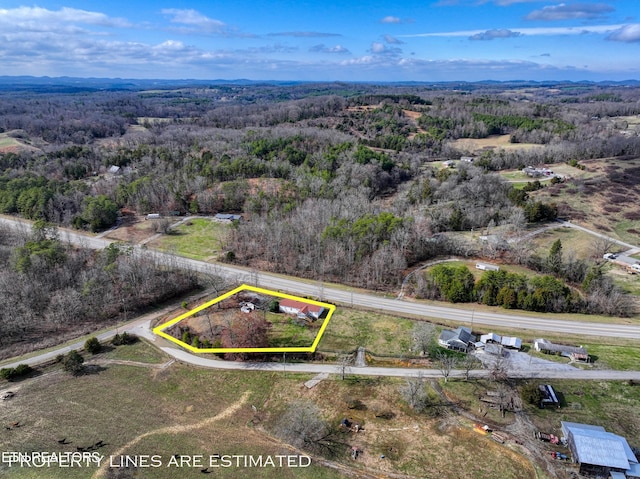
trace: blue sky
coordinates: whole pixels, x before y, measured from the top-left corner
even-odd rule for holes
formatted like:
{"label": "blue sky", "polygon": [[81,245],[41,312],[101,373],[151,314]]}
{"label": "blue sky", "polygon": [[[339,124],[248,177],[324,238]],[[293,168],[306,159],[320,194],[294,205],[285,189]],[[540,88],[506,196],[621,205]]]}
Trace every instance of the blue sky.
{"label": "blue sky", "polygon": [[326,1],[295,0],[260,2],[246,0],[222,1],[110,0],[44,1],[34,4],[5,0],[0,5],[0,75],[66,76],[180,79],[225,79],[347,81],[609,80],[640,79],[640,0],[548,1],[544,0],[407,0],[398,3],[378,0]]}

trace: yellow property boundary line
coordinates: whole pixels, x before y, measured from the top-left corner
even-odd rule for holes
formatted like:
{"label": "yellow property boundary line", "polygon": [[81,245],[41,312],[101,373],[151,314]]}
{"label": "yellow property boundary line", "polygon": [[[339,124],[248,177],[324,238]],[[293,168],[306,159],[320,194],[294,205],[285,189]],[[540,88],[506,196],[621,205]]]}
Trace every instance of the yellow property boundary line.
{"label": "yellow property boundary line", "polygon": [[[194,353],[260,353],[313,352],[315,351],[324,332],[336,308],[334,305],[291,295],[279,292],[247,285],[243,284],[237,288],[232,290],[185,313],[153,329],[153,333],[175,343],[184,348]],[[164,332],[164,330],[193,315],[242,291],[250,291],[280,298],[289,299],[327,308],[328,312],[324,321],[315,339],[310,347],[288,347],[266,348],[198,348],[188,344]]]}

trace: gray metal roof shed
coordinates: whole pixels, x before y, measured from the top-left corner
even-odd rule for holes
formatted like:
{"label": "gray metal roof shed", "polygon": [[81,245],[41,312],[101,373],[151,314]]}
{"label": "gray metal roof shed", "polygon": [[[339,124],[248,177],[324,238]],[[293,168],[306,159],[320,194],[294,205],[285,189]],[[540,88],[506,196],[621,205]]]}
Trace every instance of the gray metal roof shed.
{"label": "gray metal roof shed", "polygon": [[575,460],[581,464],[587,464],[626,470],[631,469],[631,465],[638,462],[625,438],[606,431],[603,427],[562,421],[562,429],[568,441]]}

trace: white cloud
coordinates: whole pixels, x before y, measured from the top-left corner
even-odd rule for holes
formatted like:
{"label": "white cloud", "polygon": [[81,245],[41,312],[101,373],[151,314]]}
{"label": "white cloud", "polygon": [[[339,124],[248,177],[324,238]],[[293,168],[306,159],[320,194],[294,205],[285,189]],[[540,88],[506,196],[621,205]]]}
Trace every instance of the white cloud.
{"label": "white cloud", "polygon": [[546,6],[539,10],[534,11],[525,16],[525,19],[530,20],[555,21],[559,20],[578,19],[582,20],[603,18],[609,13],[615,10],[613,6],[601,3],[594,4],[588,3],[577,3],[569,4],[561,3],[561,4],[550,6]]}
{"label": "white cloud", "polygon": [[[625,26],[621,24],[616,24],[612,25],[600,25],[573,27],[543,27],[521,28],[509,28],[505,30],[524,35],[539,36],[562,35],[579,35],[588,33],[597,34],[608,34]],[[405,35],[399,36],[405,38],[420,37],[469,37],[474,35],[483,34],[487,30],[460,30],[462,31],[439,32],[435,32]]]}
{"label": "white cloud", "polygon": [[349,50],[341,45],[336,45],[332,47],[329,47],[323,44],[319,44],[314,46],[309,49],[310,52],[326,53],[343,54],[350,54]]}
{"label": "white cloud", "polygon": [[173,23],[182,24],[197,27],[205,31],[212,32],[222,31],[227,26],[221,21],[210,18],[192,9],[164,9],[160,11],[164,15],[172,16],[170,20]]}
{"label": "white cloud", "polygon": [[380,20],[381,23],[396,24],[398,24],[402,22],[400,18],[393,16],[386,16]]}
{"label": "white cloud", "polygon": [[540,0],[494,0],[494,3],[499,6],[508,6],[513,4],[522,3],[527,3],[540,2]]}
{"label": "white cloud", "polygon": [[513,31],[506,29],[494,29],[472,35],[468,38],[471,40],[476,40],[487,41],[492,40],[496,38],[510,38],[522,36],[522,33]]}
{"label": "white cloud", "polygon": [[335,37],[341,37],[341,34],[329,33],[309,31],[295,31],[291,32],[285,32],[269,33],[268,36],[286,36],[300,38],[312,38]]}
{"label": "white cloud", "polygon": [[632,42],[640,42],[640,24],[630,24],[622,27],[612,32],[607,38],[608,40],[631,43]]}
{"label": "white cloud", "polygon": [[384,53],[386,49],[384,44],[377,42],[373,42],[371,46],[371,52],[374,53]]}
{"label": "white cloud", "polygon": [[50,10],[39,7],[19,7],[12,9],[0,9],[0,24],[12,25],[15,28],[27,28],[33,30],[43,31],[55,28],[63,24],[75,23],[107,27],[129,27],[132,25],[124,19],[110,17],[103,13],[64,7],[57,11]]}
{"label": "white cloud", "polygon": [[402,53],[402,49],[397,47],[390,47],[381,42],[372,42],[369,52],[371,54],[378,57],[396,58],[400,57]]}
{"label": "white cloud", "polygon": [[440,0],[433,6],[443,6],[472,5],[480,5],[488,3],[492,3],[499,6],[509,6],[513,4],[522,3],[531,3],[545,1],[551,1],[549,0]]}
{"label": "white cloud", "polygon": [[401,44],[405,44],[402,41],[390,35],[384,35],[384,41],[389,44],[399,45]]}

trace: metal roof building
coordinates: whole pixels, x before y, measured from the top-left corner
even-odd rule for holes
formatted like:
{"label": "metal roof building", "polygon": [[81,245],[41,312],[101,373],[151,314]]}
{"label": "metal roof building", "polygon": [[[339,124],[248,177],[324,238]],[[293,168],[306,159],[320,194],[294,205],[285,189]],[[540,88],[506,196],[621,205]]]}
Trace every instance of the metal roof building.
{"label": "metal roof building", "polygon": [[476,338],[472,333],[471,328],[460,326],[455,330],[443,330],[440,335],[438,341],[440,345],[449,349],[464,351],[466,351],[470,343],[475,343]]}
{"label": "metal roof building", "polygon": [[501,344],[506,347],[515,349],[519,349],[518,350],[522,348],[522,341],[520,338],[503,336],[501,339]]}
{"label": "metal roof building", "polygon": [[575,462],[587,465],[616,469],[620,472],[624,472],[629,477],[639,477],[634,475],[638,467],[638,461],[625,438],[606,431],[603,427],[562,421],[562,430],[570,448]]}

